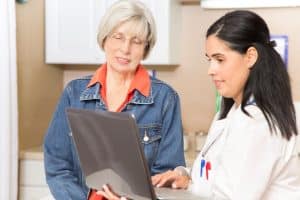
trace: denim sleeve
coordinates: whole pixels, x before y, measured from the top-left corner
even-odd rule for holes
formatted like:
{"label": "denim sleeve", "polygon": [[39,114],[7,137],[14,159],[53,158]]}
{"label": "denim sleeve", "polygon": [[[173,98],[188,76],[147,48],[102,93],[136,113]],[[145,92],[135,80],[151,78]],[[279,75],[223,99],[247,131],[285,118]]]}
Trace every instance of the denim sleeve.
{"label": "denim sleeve", "polygon": [[157,155],[156,160],[151,169],[152,174],[160,173],[168,170],[173,169],[178,166],[185,166],[185,161],[183,147],[183,132],[181,116],[180,102],[178,94],[173,91],[168,96],[163,106],[163,110],[162,115],[163,116],[162,123],[162,136]]}
{"label": "denim sleeve", "polygon": [[76,171],[75,167],[72,152],[71,140],[69,135],[70,133],[65,113],[65,109],[70,106],[70,99],[68,93],[68,88],[66,88],[62,95],[51,122],[44,140],[44,159],[46,178],[49,187],[52,194],[56,200],[82,200],[87,199],[87,193],[84,189],[79,182],[79,178],[77,173],[78,169]]}

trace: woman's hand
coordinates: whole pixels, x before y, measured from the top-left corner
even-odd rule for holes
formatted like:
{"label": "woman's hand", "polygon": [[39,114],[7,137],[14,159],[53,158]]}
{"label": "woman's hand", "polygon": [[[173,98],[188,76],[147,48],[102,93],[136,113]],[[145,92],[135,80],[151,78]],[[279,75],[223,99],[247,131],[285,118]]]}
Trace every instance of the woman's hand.
{"label": "woman's hand", "polygon": [[112,190],[111,187],[110,187],[107,185],[103,185],[102,190],[98,190],[97,193],[98,194],[104,196],[106,199],[111,200],[129,200],[125,197],[121,197]]}
{"label": "woman's hand", "polygon": [[190,179],[188,176],[182,175],[181,174],[181,173],[175,170],[169,170],[169,171],[159,174],[152,176],[152,184],[157,187],[171,187],[175,189],[187,189]]}

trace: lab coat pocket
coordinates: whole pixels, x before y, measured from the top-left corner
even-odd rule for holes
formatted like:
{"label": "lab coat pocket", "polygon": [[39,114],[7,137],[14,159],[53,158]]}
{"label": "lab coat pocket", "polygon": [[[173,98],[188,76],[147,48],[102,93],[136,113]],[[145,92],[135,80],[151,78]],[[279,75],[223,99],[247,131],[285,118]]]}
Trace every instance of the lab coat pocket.
{"label": "lab coat pocket", "polygon": [[192,172],[191,170],[192,182],[190,186],[189,185],[189,190],[193,192],[194,194],[205,197],[209,197],[211,194],[211,176],[212,164],[211,162],[200,155],[199,155],[195,161],[193,165]]}

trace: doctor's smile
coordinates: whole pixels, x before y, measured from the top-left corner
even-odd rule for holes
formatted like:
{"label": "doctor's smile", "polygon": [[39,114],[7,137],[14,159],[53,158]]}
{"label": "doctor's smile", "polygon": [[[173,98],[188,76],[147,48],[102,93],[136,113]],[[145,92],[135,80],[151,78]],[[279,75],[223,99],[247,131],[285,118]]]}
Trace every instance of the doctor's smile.
{"label": "doctor's smile", "polygon": [[213,80],[213,84],[214,83],[216,88],[219,89],[221,89],[223,83],[225,83],[225,81],[217,80]]}

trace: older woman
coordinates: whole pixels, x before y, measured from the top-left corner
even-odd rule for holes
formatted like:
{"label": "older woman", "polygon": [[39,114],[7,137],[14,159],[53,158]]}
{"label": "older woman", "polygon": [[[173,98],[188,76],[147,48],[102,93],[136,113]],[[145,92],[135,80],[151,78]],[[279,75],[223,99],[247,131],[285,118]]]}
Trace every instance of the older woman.
{"label": "older woman", "polygon": [[97,70],[93,76],[85,77],[71,81],[65,89],[57,107],[45,138],[44,147],[45,166],[47,182],[55,199],[70,199],[74,200],[95,199],[95,191],[90,195],[82,173],[74,145],[71,139],[70,129],[67,122],[65,109],[69,107],[119,112],[127,112],[134,115],[140,130],[140,135],[150,171],[152,175],[166,171],[180,165],[185,165],[183,151],[182,128],[179,97],[177,93],[168,85],[159,80],[149,76],[146,69],[139,63],[148,56],[156,40],[155,23],[149,10],[138,1],[121,0],[112,5],[102,19],[98,35],[98,41],[106,56],[106,62]]}

